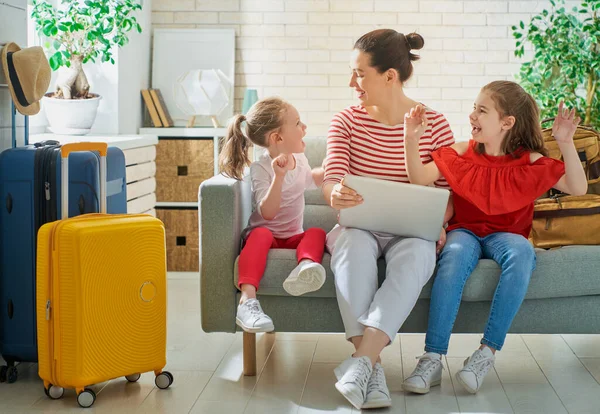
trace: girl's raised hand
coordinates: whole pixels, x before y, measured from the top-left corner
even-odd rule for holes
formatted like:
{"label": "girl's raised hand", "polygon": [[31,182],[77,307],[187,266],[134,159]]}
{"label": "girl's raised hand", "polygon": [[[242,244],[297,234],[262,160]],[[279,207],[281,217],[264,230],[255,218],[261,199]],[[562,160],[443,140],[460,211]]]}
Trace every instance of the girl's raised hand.
{"label": "girl's raised hand", "polygon": [[564,103],[562,100],[559,104],[557,116],[556,115],[552,129],[552,135],[558,143],[569,143],[573,141],[573,137],[581,118],[575,116],[575,110],[574,108],[569,111],[568,108],[564,108]]}
{"label": "girl's raised hand", "polygon": [[421,105],[417,105],[416,107],[412,108],[409,112],[405,114],[404,121],[404,129],[405,139],[418,140],[424,133],[428,125],[428,121],[425,115],[426,109]]}
{"label": "girl's raised hand", "polygon": [[289,158],[287,154],[280,154],[280,155],[273,159],[271,164],[276,176],[280,177],[284,177],[288,170],[287,165],[289,161]]}

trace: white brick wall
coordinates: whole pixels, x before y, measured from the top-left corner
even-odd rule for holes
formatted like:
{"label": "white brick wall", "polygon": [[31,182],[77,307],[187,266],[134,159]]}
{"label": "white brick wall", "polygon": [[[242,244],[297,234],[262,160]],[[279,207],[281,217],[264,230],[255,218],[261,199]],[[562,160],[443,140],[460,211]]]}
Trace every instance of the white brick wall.
{"label": "white brick wall", "polygon": [[309,135],[324,135],[333,114],[356,101],[348,85],[349,77],[348,61],[352,46],[359,36],[373,29],[387,27],[406,33],[416,31],[424,35],[425,47],[421,52],[421,60],[416,62],[413,77],[406,85],[406,93],[447,115],[457,139],[467,139],[469,130],[467,116],[479,88],[494,79],[514,79],[522,60],[514,57],[514,41],[510,27],[549,6],[548,0],[514,0],[509,1],[487,0],[284,0],[153,0],[153,27],[211,28],[232,26],[237,32],[235,108],[239,112],[245,88],[256,88],[260,97],[279,95],[295,104],[307,124]]}

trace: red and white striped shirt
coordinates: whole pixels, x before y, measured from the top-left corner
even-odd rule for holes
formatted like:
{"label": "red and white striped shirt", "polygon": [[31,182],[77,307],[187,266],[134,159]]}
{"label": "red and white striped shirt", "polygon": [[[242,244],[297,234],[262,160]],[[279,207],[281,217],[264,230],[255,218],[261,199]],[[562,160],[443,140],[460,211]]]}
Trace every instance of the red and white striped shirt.
{"label": "red and white striped shirt", "polygon": [[[346,174],[356,175],[409,183],[406,167],[404,152],[404,124],[391,126],[380,123],[370,116],[362,105],[348,107],[334,116],[331,122],[327,139],[327,151],[324,184],[340,182]],[[432,161],[431,153],[437,149],[454,144],[454,137],[449,124],[444,115],[426,107],[426,116],[428,120],[428,127],[419,142],[419,150],[421,159],[425,164]],[[442,178],[434,183],[437,187],[449,189],[448,183]]]}

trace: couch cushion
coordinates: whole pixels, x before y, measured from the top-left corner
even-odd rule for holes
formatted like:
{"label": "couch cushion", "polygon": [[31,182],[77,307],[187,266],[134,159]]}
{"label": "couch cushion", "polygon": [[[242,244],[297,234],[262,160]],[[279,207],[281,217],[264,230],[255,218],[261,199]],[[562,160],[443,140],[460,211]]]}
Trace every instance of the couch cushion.
{"label": "couch cushion", "polygon": [[[537,266],[532,276],[526,299],[535,299],[595,295],[600,294],[600,246],[569,246],[558,249],[548,250],[536,249],[537,257]],[[288,296],[281,286],[287,276],[296,265],[295,250],[272,249],[269,253],[267,267],[259,288],[259,295]],[[467,282],[463,291],[463,301],[491,301],[499,279],[500,269],[494,261],[485,259],[479,262],[475,270]],[[309,293],[303,296],[312,297],[336,297],[332,273],[330,269],[330,255],[326,253],[323,259],[323,264],[327,271],[327,279],[323,287],[318,291]],[[430,298],[433,277],[421,292],[420,298]],[[385,270],[385,263],[381,258],[378,262],[380,285],[384,278]],[[234,286],[237,286],[239,256],[235,263]]]}
{"label": "couch cushion", "polygon": [[305,196],[305,204],[308,205],[321,205],[328,206],[328,205],[323,196],[322,190],[320,188],[318,189],[314,189],[306,190],[304,194]]}
{"label": "couch cushion", "polygon": [[303,139],[306,144],[305,150],[304,152],[309,162],[309,165],[313,168],[321,166],[326,153],[326,137],[321,136],[311,137],[307,136]]}

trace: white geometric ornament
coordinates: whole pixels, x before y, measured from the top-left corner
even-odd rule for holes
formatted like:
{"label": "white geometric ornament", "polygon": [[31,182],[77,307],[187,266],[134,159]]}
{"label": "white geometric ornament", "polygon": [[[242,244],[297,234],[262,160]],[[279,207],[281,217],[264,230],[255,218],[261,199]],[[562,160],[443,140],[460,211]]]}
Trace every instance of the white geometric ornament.
{"label": "white geometric ornament", "polygon": [[174,84],[174,97],[176,104],[189,118],[187,127],[192,127],[195,122],[195,117],[201,115],[210,116],[215,128],[219,125],[216,117],[230,104],[229,96],[232,88],[232,81],[228,79],[220,69],[210,69],[208,70],[193,70],[186,72],[180,76]]}

